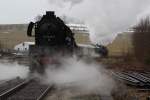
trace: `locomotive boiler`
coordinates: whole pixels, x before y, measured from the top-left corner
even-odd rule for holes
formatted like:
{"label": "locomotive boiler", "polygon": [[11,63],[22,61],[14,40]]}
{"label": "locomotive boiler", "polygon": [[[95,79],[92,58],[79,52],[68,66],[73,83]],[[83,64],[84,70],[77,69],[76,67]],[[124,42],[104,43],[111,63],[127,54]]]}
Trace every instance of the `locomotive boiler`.
{"label": "locomotive boiler", "polygon": [[33,72],[44,73],[46,67],[47,67],[54,64],[57,65],[59,65],[59,59],[60,57],[71,56],[77,46],[74,37],[74,35],[68,26],[66,26],[64,22],[58,17],[57,17],[53,11],[47,11],[45,16],[44,14],[41,19],[38,21],[34,23],[32,22],[30,22],[28,27],[27,34],[30,37],[35,37],[35,45],[30,45],[29,48],[30,66],[30,71]]}

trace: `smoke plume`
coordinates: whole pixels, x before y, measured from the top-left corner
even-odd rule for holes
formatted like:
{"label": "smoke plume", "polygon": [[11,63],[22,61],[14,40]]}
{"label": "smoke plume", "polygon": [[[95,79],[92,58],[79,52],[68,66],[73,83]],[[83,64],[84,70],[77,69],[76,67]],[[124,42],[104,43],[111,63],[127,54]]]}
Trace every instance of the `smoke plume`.
{"label": "smoke plume", "polygon": [[103,95],[110,95],[110,93],[112,90],[114,86],[114,82],[109,76],[104,73],[105,70],[103,69],[101,65],[92,64],[88,63],[88,64],[80,60],[79,61],[75,58],[66,58],[68,59],[63,59],[61,67],[52,66],[48,66],[50,67],[46,69],[46,75],[40,78],[46,83],[51,84],[55,84],[57,87],[74,88],[77,90],[89,93],[95,93]]}
{"label": "smoke plume", "polygon": [[[56,8],[56,12],[71,17],[84,21],[86,25],[88,25],[90,32],[91,40],[94,42],[98,43],[107,44],[113,40],[117,34],[118,32],[122,32],[127,30],[133,25],[137,22],[137,20],[146,15],[150,13],[149,9],[150,1],[148,0],[140,1],[142,0],[59,0],[55,0],[55,3],[52,3],[53,7]],[[70,3],[70,2],[76,4],[72,6]],[[54,0],[50,0],[51,2]]]}
{"label": "smoke plume", "polygon": [[28,67],[20,65],[16,63],[0,63],[0,81],[3,80],[7,80],[12,79],[18,77],[22,78],[26,78],[29,72]]}
{"label": "smoke plume", "polygon": [[50,0],[50,3],[55,4],[56,4],[62,7],[65,6],[66,3],[69,3],[73,6],[82,2],[84,0]]}

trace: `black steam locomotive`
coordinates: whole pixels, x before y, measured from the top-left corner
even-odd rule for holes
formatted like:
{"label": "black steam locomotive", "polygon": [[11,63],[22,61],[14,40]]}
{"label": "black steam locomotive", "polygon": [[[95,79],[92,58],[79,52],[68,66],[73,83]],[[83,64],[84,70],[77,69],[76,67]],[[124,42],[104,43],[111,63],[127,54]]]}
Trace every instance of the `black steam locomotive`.
{"label": "black steam locomotive", "polygon": [[[59,61],[58,59],[63,56],[63,57],[65,56],[72,55],[74,51],[77,46],[74,37],[74,35],[68,26],[66,26],[64,22],[58,17],[57,18],[53,11],[48,11],[45,16],[44,14],[41,19],[35,23],[31,22],[30,23],[28,27],[27,34],[30,37],[35,37],[35,45],[30,45],[29,48],[29,55],[31,63],[30,68],[31,72],[33,72],[44,73],[45,67],[46,67],[50,64],[58,64],[59,66]],[[33,32],[32,32],[34,27],[34,34],[32,34]]]}

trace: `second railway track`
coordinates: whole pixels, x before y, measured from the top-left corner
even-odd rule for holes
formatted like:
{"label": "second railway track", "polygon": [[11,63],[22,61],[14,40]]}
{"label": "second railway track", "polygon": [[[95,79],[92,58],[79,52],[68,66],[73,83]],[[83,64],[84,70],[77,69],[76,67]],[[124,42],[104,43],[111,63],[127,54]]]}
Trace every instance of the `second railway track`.
{"label": "second railway track", "polygon": [[0,100],[42,100],[45,95],[46,95],[49,90],[53,88],[53,86],[46,85],[40,84],[40,82],[34,79],[29,79],[31,80],[27,80],[23,82],[22,82],[14,87],[10,89],[9,89],[3,93],[1,94],[0,95]]}

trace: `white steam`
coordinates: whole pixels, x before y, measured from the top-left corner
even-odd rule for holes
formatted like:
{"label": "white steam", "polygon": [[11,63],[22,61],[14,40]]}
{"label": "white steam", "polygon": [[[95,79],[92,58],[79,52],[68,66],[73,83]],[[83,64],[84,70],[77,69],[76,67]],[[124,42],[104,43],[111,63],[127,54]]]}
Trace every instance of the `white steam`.
{"label": "white steam", "polygon": [[[88,25],[90,29],[91,37],[92,41],[95,42],[99,43],[106,44],[112,41],[118,32],[126,31],[129,28],[137,22],[137,19],[150,14],[149,5],[150,7],[150,0],[107,0],[77,0],[77,1],[79,2],[77,4],[72,6],[70,3],[71,2],[72,3],[76,1],[76,0],[60,0],[55,0],[55,3],[49,3],[54,5],[56,6],[53,6],[57,13],[66,15],[67,16],[82,20],[83,21]],[[63,7],[61,6],[62,4],[63,6]],[[49,0],[52,1],[54,0]]]}
{"label": "white steam", "polygon": [[6,63],[8,64],[4,63],[0,63],[0,81],[3,80],[7,80],[12,79],[18,77],[22,78],[26,78],[29,72],[29,71],[28,67],[20,65],[16,63]]}
{"label": "white steam", "polygon": [[64,87],[68,88],[71,87],[76,89],[77,90],[90,93],[97,93],[106,95],[110,95],[110,93],[112,90],[114,86],[114,82],[107,74],[103,72],[104,70],[101,65],[97,66],[99,65],[91,64],[87,64],[82,61],[78,61],[78,60],[74,58],[70,58],[68,59],[64,59],[62,62],[62,66],[60,67],[55,69],[56,66],[50,66],[48,67],[50,68],[46,69],[46,73],[45,77],[42,77],[42,80],[47,83],[50,84],[54,84],[59,87]]}

